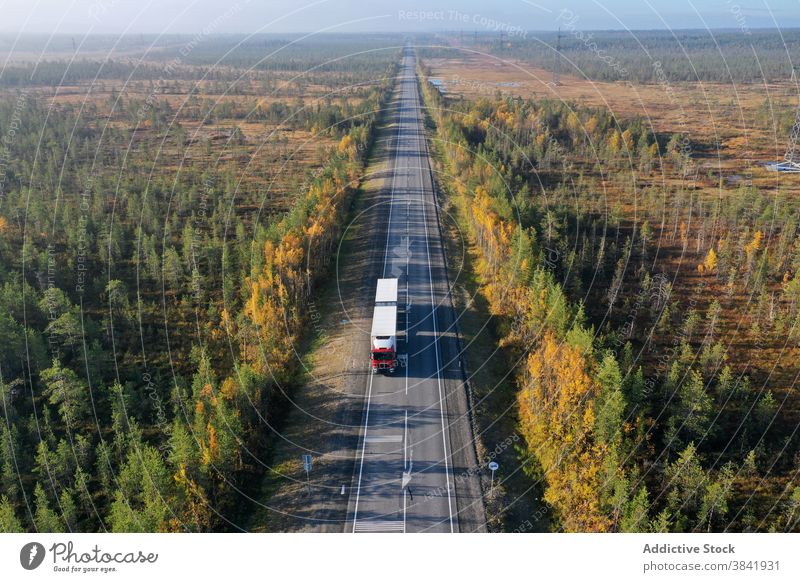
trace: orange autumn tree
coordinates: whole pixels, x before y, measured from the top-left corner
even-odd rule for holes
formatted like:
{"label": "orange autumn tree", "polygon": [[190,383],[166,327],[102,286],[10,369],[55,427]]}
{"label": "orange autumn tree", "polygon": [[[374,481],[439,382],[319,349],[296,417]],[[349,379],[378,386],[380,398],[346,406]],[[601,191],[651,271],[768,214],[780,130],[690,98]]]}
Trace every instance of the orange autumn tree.
{"label": "orange autumn tree", "polygon": [[717,268],[718,262],[717,254],[713,248],[710,248],[703,262],[698,266],[698,270],[701,274],[708,273],[710,274],[715,272]]}
{"label": "orange autumn tree", "polygon": [[[357,183],[353,178],[361,162],[354,153],[348,150],[341,153],[342,158],[334,160],[312,184],[295,210],[283,219],[263,245],[262,266],[245,283],[250,292],[243,311],[244,325],[240,331],[242,357],[256,372],[269,375],[279,381],[286,381],[291,374],[290,364],[294,355],[294,346],[303,330],[302,306],[307,301],[316,280],[325,273],[328,259],[341,233],[343,218],[347,206],[341,203]],[[351,137],[346,144],[355,143]]]}
{"label": "orange autumn tree", "polygon": [[523,374],[518,399],[520,419],[519,426],[528,446],[528,451],[539,460],[547,483],[544,498],[555,510],[565,530],[571,532],[605,532],[612,527],[611,521],[602,509],[599,493],[603,488],[603,459],[607,451],[593,437],[595,422],[595,403],[601,389],[592,376],[591,362],[580,347],[559,341],[555,335],[548,331],[538,349],[529,355]]}
{"label": "orange autumn tree", "polygon": [[337,152],[341,155],[346,155],[349,157],[354,158],[357,150],[356,147],[357,147],[354,138],[348,134],[342,137],[337,147]]}

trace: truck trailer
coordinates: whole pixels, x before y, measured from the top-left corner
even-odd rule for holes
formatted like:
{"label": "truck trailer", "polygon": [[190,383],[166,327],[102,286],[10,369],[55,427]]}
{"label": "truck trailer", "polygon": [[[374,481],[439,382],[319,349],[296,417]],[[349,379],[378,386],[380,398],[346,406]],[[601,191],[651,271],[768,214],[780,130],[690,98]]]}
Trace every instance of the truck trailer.
{"label": "truck trailer", "polygon": [[397,278],[392,278],[378,280],[377,285],[371,335],[371,364],[373,373],[384,370],[393,372],[396,366],[397,358],[396,348],[397,344]]}

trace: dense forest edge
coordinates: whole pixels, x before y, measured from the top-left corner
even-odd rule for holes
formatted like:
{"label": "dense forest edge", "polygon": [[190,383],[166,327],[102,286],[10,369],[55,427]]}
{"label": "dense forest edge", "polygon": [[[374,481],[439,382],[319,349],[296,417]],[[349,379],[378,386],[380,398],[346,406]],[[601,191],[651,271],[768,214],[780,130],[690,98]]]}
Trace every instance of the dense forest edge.
{"label": "dense forest edge", "polygon": [[[774,203],[779,220],[762,211],[770,207],[769,195],[744,186],[731,191],[728,207],[688,200],[685,185],[670,193],[675,215],[663,218],[657,188],[630,187],[613,174],[632,172],[640,177],[677,172],[692,164],[690,153],[680,147],[685,135],[655,136],[641,120],[617,120],[606,112],[557,101],[533,101],[505,96],[471,101],[446,98],[433,84],[423,82],[425,101],[436,126],[437,147],[445,153],[451,195],[478,258],[476,269],[482,283],[481,292],[500,331],[499,347],[514,371],[514,383],[497,385],[500,390],[515,390],[517,432],[525,444],[518,448],[518,462],[533,486],[543,488],[552,530],[573,532],[796,531],[800,525],[796,426],[790,391],[778,397],[764,384],[754,386],[744,366],[727,363],[736,351],[721,329],[724,300],[707,296],[709,290],[727,285],[729,296],[748,290],[752,330],[762,347],[774,344],[796,349],[800,322],[796,299],[800,250],[796,237],[798,204],[785,192]],[[697,297],[685,297],[672,290],[673,278],[654,243],[666,234],[690,251],[686,262],[701,281]],[[622,201],[608,201],[609,184],[622,191]],[[630,224],[627,209],[638,199],[637,220]],[[508,496],[494,507],[501,509],[517,501]]]}

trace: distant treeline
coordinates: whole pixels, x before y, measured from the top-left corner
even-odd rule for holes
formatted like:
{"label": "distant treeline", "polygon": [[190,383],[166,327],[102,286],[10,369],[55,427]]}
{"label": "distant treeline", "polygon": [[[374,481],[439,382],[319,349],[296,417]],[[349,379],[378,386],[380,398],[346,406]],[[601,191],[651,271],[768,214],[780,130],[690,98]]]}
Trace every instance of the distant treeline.
{"label": "distant treeline", "polygon": [[[336,73],[348,76],[342,81],[354,84],[364,79],[375,79],[385,72],[387,56],[393,54],[402,43],[400,37],[369,35],[365,37],[340,36],[309,40],[257,36],[245,39],[238,36],[177,36],[152,47],[143,40],[137,48],[130,50],[129,43],[121,45],[129,49],[123,56],[120,47],[99,45],[91,56],[79,48],[73,60],[69,52],[46,52],[40,61],[21,61],[5,67],[0,73],[0,87],[57,86],[84,82],[123,79],[138,80],[173,79],[178,72],[182,79],[196,80],[200,79],[232,81],[248,75],[257,78],[265,72]],[[5,46],[13,59],[20,47]],[[107,49],[108,57],[100,55]],[[0,48],[8,44],[0,41]]]}
{"label": "distant treeline", "polygon": [[[487,50],[499,57],[525,60],[536,66],[552,71],[555,65],[556,46],[560,47],[560,73],[602,81],[626,80],[643,83],[694,81],[750,83],[791,79],[792,63],[800,63],[800,30],[776,31],[715,31],[587,31],[565,21],[558,39],[558,33],[529,33],[524,37],[501,38],[496,35],[480,35],[464,40],[466,50]],[[428,56],[447,53],[451,55],[460,49],[454,48],[429,51]]]}

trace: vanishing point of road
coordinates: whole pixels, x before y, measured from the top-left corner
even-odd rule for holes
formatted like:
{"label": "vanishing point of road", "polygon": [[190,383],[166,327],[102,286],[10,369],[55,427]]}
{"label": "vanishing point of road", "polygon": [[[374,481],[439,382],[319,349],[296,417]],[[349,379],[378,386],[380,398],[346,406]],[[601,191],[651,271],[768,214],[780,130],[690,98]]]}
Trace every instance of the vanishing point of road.
{"label": "vanishing point of road", "polygon": [[[449,293],[437,204],[425,134],[424,117],[416,74],[414,50],[406,46],[403,53],[393,111],[389,174],[380,204],[380,212],[387,214],[383,252],[374,255],[382,264],[372,265],[377,277],[398,277],[398,325],[399,353],[406,363],[391,374],[375,373],[366,379],[363,419],[349,501],[346,532],[460,532],[456,479],[464,469],[454,470],[451,437],[454,429],[464,432],[458,440],[460,447],[472,446],[471,430],[463,411],[448,411],[447,390],[464,390],[459,347]],[[480,499],[473,499],[471,505],[480,504]]]}

